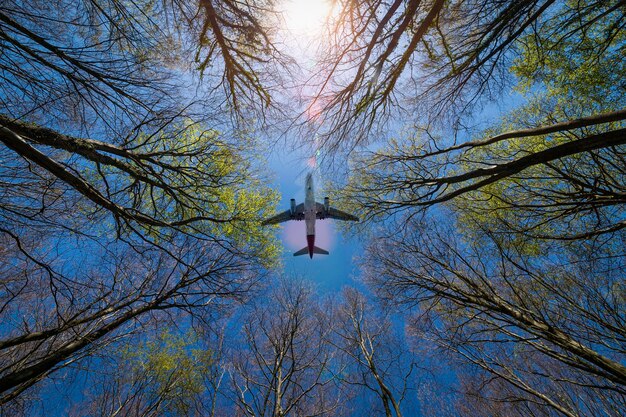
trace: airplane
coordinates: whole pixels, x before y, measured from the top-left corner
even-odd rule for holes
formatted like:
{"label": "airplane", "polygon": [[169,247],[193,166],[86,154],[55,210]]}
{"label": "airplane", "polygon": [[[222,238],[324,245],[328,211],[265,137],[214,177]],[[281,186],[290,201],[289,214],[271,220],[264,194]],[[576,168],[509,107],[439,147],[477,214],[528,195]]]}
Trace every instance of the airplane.
{"label": "airplane", "polygon": [[311,259],[314,253],[317,254],[329,255],[328,251],[315,246],[315,223],[316,219],[322,220],[327,218],[346,221],[359,221],[359,218],[329,206],[329,197],[324,197],[324,203],[322,204],[315,201],[312,173],[308,173],[306,177],[305,187],[305,202],[297,205],[295,199],[290,199],[290,209],[287,210],[263,221],[261,225],[269,225],[281,223],[286,221],[295,220],[299,221],[304,220],[306,224],[307,247],[295,252],[293,256],[299,256],[308,253]]}

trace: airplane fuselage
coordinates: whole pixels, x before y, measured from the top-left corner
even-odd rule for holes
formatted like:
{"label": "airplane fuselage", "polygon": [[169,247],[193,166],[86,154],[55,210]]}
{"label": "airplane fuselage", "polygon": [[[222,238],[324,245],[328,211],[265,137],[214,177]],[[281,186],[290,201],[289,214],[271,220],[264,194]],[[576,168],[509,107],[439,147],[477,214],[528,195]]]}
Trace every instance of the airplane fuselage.
{"label": "airplane fuselage", "polygon": [[312,258],[314,254],[329,255],[328,251],[322,248],[315,246],[315,225],[316,219],[332,219],[346,221],[359,221],[358,217],[334,208],[330,206],[330,198],[325,196],[323,204],[315,201],[313,177],[310,172],[306,177],[305,186],[305,199],[303,203],[297,204],[293,197],[290,201],[290,208],[287,210],[262,221],[261,225],[271,225],[293,220],[300,221],[305,220],[305,224],[307,241],[307,245],[293,254],[295,256],[299,256],[307,254]]}
{"label": "airplane fuselage", "polygon": [[307,245],[311,259],[312,259],[315,242],[315,225],[317,209],[314,193],[313,179],[311,174],[308,174],[306,178],[305,188],[304,217],[306,229],[307,241]]}

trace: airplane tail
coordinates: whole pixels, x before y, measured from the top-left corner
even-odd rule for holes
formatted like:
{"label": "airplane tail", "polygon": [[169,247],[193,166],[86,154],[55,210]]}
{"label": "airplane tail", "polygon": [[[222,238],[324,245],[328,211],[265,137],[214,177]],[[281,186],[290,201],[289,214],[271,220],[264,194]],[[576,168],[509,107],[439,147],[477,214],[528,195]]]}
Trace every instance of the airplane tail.
{"label": "airplane tail", "polygon": [[313,253],[318,254],[324,255],[328,255],[329,253],[329,252],[316,246],[314,246],[313,251]]}
{"label": "airplane tail", "polygon": [[[329,252],[316,246],[313,246],[313,249],[312,253],[317,254],[323,255],[327,255],[330,253]],[[308,247],[304,247],[304,248],[294,253],[293,256],[300,256],[302,255],[309,254],[309,249]]]}

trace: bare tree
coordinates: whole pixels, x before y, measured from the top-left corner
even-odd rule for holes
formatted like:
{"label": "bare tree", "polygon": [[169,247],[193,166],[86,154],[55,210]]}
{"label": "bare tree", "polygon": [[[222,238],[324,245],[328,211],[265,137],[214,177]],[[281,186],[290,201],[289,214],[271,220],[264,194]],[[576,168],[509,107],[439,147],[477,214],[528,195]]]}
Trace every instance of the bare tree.
{"label": "bare tree", "polygon": [[[596,263],[591,263],[581,255],[564,250],[550,254],[550,259],[529,255],[526,250],[518,251],[515,244],[504,245],[487,232],[480,238],[474,234],[471,242],[463,242],[450,226],[436,225],[428,218],[422,222],[412,221],[403,226],[405,230],[373,247],[366,264],[370,281],[387,301],[419,307],[419,313],[430,318],[431,326],[426,326],[422,334],[487,373],[484,385],[505,383],[506,390],[496,389],[500,393],[513,390],[516,396],[492,397],[493,401],[527,402],[566,415],[594,415],[596,408],[611,415],[623,405],[626,369],[622,366],[624,334],[623,330],[621,278],[624,270],[623,259],[618,248],[605,248],[606,255],[595,251]],[[596,398],[586,408],[578,402],[578,398]]]}
{"label": "bare tree", "polygon": [[192,263],[186,265],[157,250],[144,248],[141,255],[127,255],[108,262],[102,260],[91,270],[84,267],[74,276],[59,273],[49,265],[41,269],[22,269],[19,292],[3,303],[4,329],[5,336],[1,342],[2,372],[0,387],[3,393],[2,403],[9,401],[51,373],[78,360],[96,350],[105,346],[118,335],[141,326],[143,316],[171,310],[181,310],[193,314],[199,319],[205,314],[216,310],[229,299],[235,300],[246,295],[257,276],[247,275],[245,263],[237,262],[237,255],[216,245],[201,244],[202,248],[194,251],[192,240],[187,240],[187,246],[198,259],[190,260],[190,252],[178,253]]}
{"label": "bare tree", "polygon": [[[185,13],[189,24],[193,26],[197,25],[197,14],[201,15],[201,27],[197,27],[198,46],[196,56],[201,73],[212,76],[216,58],[221,60],[221,77],[216,84],[223,86],[229,103],[238,115],[245,116],[248,109],[268,108],[274,105],[276,89],[281,89],[281,76],[293,62],[286,52],[278,48],[274,43],[273,36],[277,30],[280,18],[273,0],[227,1],[200,0],[198,4],[199,12]],[[177,6],[182,8],[185,2],[180,2]]]}
{"label": "bare tree", "polygon": [[[620,415],[625,405],[622,397],[613,394],[590,389],[585,390],[567,387],[559,381],[576,381],[579,385],[588,384],[592,387],[595,382],[590,379],[585,380],[575,373],[544,357],[527,351],[520,350],[513,355],[508,355],[506,360],[495,360],[495,354],[485,355],[483,351],[480,355],[489,358],[480,362],[481,371],[469,371],[466,364],[460,366],[464,371],[460,372],[461,385],[460,396],[457,407],[462,415],[507,415],[522,416],[526,415],[611,416]],[[545,377],[546,373],[559,383],[554,383]]]}
{"label": "bare tree", "polygon": [[255,281],[259,262],[271,261],[272,244],[267,245],[268,232],[260,229],[256,239],[250,222],[257,218],[259,208],[268,203],[246,187],[247,163],[242,150],[218,139],[217,132],[197,130],[193,125],[179,125],[179,129],[156,136],[140,136],[125,148],[97,141],[73,138],[40,128],[12,122],[10,126],[25,136],[3,127],[2,139],[10,146],[4,155],[14,151],[23,158],[4,158],[3,175],[2,235],[7,263],[1,280],[7,292],[2,298],[2,315],[6,318],[1,345],[4,363],[1,387],[7,401],[51,372],[87,352],[106,336],[130,324],[147,312],[175,308],[193,312],[197,306],[200,318],[203,308],[220,305],[219,297],[240,299]]}
{"label": "bare tree", "polygon": [[336,415],[341,409],[342,400],[340,392],[336,387],[333,369],[335,352],[326,341],[331,331],[328,320],[320,309],[311,290],[300,282],[283,279],[264,301],[256,304],[244,318],[242,347],[234,352],[231,377],[233,390],[232,399],[241,414],[247,416],[268,416],[279,417],[291,415]]}
{"label": "bare tree", "polygon": [[[505,220],[512,215],[528,217],[529,222],[517,231],[536,237],[574,240],[618,231],[626,225],[616,213],[624,206],[624,188],[619,178],[624,175],[624,157],[622,147],[626,142],[626,130],[619,129],[581,136],[573,132],[548,138],[502,144],[506,139],[545,134],[565,127],[560,124],[538,128],[508,132],[479,141],[468,142],[442,150],[421,143],[420,137],[384,151],[366,155],[354,164],[355,174],[343,193],[368,220],[401,212],[420,213],[433,206],[450,201],[482,216],[496,215]],[[589,218],[588,222],[579,222],[576,228],[561,230],[556,225],[581,216]],[[623,111],[590,118],[594,123],[600,119],[608,121],[623,117]],[[544,230],[547,222],[554,228],[551,232]],[[515,227],[513,221],[509,221],[509,230]],[[582,119],[575,124],[584,124],[587,120]]]}
{"label": "bare tree", "polygon": [[[3,80],[0,97],[6,116],[21,119],[27,117],[45,125],[52,119],[62,124],[75,120],[87,125],[79,127],[83,133],[93,121],[100,120],[111,128],[120,128],[119,123],[135,125],[144,120],[162,116],[167,118],[189,104],[189,89],[182,81],[189,78],[191,70],[198,70],[209,84],[209,96],[205,102],[204,114],[208,102],[226,102],[233,111],[260,109],[271,105],[271,87],[269,75],[275,78],[282,73],[275,68],[286,68],[289,61],[273,44],[273,27],[278,18],[271,1],[217,2],[206,0],[190,2],[173,1],[156,3],[147,1],[127,3],[105,0],[86,0],[64,7],[51,7],[46,2],[36,1],[27,5],[15,3],[3,5],[0,14],[1,42],[3,51],[0,74]],[[50,110],[61,111],[61,116]]]}
{"label": "bare tree", "polygon": [[[563,10],[540,24],[534,33],[522,36],[518,41],[519,56],[510,68],[518,77],[518,87],[526,94],[527,102],[503,116],[500,122],[473,137],[458,129],[417,128],[375,152],[365,152],[354,158],[352,178],[344,193],[367,218],[384,217],[399,212],[417,214],[442,203],[464,212],[469,223],[474,218],[490,221],[490,227],[503,233],[517,233],[530,238],[574,240],[601,238],[608,239],[624,227],[623,217],[624,133],[623,66],[620,52],[624,47],[623,15],[618,7],[595,7],[589,2],[581,2],[563,6]],[[566,18],[581,13],[576,28]]]}
{"label": "bare tree", "polygon": [[[146,317],[170,311],[184,312],[201,321],[221,306],[244,298],[272,261],[275,249],[269,233],[253,224],[269,208],[271,192],[261,191],[261,177],[251,175],[253,140],[231,127],[225,133],[209,126],[210,114],[199,117],[193,99],[187,99],[193,50],[204,60],[203,71],[209,76],[208,62],[228,51],[210,46],[221,27],[207,23],[202,31],[196,31],[198,21],[213,18],[229,30],[227,37],[235,37],[230,46],[240,51],[229,62],[252,58],[252,49],[242,56],[243,42],[254,42],[259,53],[268,44],[257,21],[261,12],[259,3],[220,5],[215,13],[196,18],[211,7],[210,3],[95,1],[53,5],[40,1],[0,5],[0,104],[1,173],[0,203],[2,253],[0,311],[1,318],[0,373],[1,403],[15,402],[25,391],[57,370],[83,359],[122,335],[140,328]],[[214,83],[211,88],[242,81],[236,74]],[[234,101],[214,92],[209,100]],[[246,39],[235,35],[247,33],[253,25],[258,30]],[[237,67],[247,75],[250,67]],[[262,91],[259,80],[253,90]]]}
{"label": "bare tree", "polygon": [[[219,137],[219,133],[213,130],[202,130],[199,125],[183,120],[167,129],[153,135],[141,134],[121,147],[106,142],[63,135],[48,129],[36,127],[2,118],[3,126],[0,137],[5,145],[29,163],[35,164],[49,177],[66,184],[101,210],[106,210],[114,217],[118,226],[133,230],[135,224],[156,232],[161,227],[203,234],[202,227],[193,227],[199,223],[215,224],[250,220],[250,204],[243,199],[228,201],[221,193],[223,188],[247,181],[244,176],[250,162],[245,159],[245,145],[235,145]],[[48,149],[66,152],[49,156],[44,151]]]}
{"label": "bare tree", "polygon": [[[403,416],[403,402],[415,389],[416,370],[417,365],[408,349],[406,344],[394,330],[394,324],[388,316],[376,311],[368,302],[363,294],[352,288],[346,288],[343,292],[343,299],[336,313],[337,317],[333,332],[335,336],[332,343],[345,357],[345,369],[337,376],[341,382],[350,386],[359,387],[367,391],[366,398],[371,392],[375,397],[374,401],[381,403],[385,416]],[[376,407],[371,407],[368,412],[372,413]]]}
{"label": "bare tree", "polygon": [[[563,4],[552,0],[540,1],[535,0],[512,2],[490,1],[398,1],[341,2],[328,35],[328,48],[322,52],[318,93],[311,100],[311,108],[323,108],[320,118],[326,123],[321,133],[324,142],[331,149],[354,150],[355,146],[368,143],[375,137],[385,134],[389,117],[396,124],[403,121],[444,125],[450,120],[455,124],[471,113],[474,104],[500,97],[499,91],[515,82],[508,71],[509,64],[516,59],[527,59],[521,46],[530,34],[542,33],[542,39],[553,39],[569,47],[580,36],[586,36],[597,21],[608,21],[611,27],[606,36],[598,38],[596,51],[607,52],[623,25],[624,15],[621,1],[606,2],[590,1]],[[548,54],[554,45],[537,42],[540,52]]]}

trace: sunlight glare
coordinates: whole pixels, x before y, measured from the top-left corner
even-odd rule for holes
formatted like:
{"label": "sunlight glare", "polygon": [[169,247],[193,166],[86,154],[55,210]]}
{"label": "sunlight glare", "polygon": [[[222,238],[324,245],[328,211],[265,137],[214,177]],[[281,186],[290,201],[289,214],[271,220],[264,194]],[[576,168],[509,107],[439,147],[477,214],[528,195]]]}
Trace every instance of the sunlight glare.
{"label": "sunlight glare", "polygon": [[314,36],[320,33],[325,21],[329,15],[331,10],[331,0],[284,0],[283,5],[285,25],[285,29],[294,35],[299,35]]}

